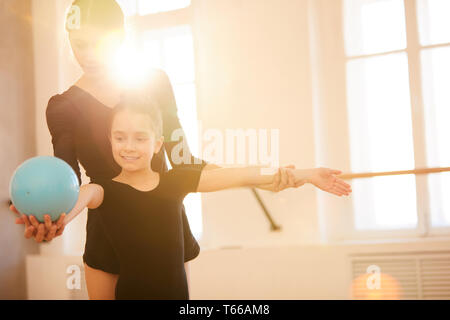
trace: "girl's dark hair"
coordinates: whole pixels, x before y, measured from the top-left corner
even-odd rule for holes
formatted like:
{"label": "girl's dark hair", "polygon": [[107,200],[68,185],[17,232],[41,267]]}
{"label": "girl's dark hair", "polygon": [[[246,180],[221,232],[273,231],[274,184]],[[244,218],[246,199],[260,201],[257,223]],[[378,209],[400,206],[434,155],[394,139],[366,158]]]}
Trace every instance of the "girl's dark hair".
{"label": "girl's dark hair", "polygon": [[66,30],[69,32],[73,30],[88,26],[107,31],[120,30],[124,30],[124,15],[122,9],[115,0],[74,0],[67,14],[66,21]]}
{"label": "girl's dark hair", "polygon": [[147,95],[143,94],[130,93],[122,96],[121,101],[113,110],[110,125],[110,130],[115,117],[119,113],[123,111],[129,111],[140,114],[148,115],[150,119],[150,127],[155,135],[155,139],[159,139],[163,134],[163,124],[162,115],[158,103],[153,99]]}

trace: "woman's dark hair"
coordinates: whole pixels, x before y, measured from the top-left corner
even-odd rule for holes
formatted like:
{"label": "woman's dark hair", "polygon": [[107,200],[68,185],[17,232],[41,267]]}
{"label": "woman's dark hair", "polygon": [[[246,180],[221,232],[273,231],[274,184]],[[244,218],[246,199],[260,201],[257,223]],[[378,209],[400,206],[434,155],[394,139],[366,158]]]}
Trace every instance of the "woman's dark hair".
{"label": "woman's dark hair", "polygon": [[110,128],[109,132],[111,132],[112,124],[116,115],[123,111],[129,111],[140,114],[148,115],[150,119],[150,129],[154,132],[156,140],[162,136],[163,132],[163,124],[162,115],[160,110],[159,105],[154,99],[145,94],[139,93],[127,93],[122,96],[121,101],[113,110],[113,112],[110,123]]}
{"label": "woman's dark hair", "polygon": [[93,27],[100,30],[110,31],[117,30],[124,30],[124,15],[122,10],[118,3],[114,0],[75,0],[69,10],[66,19],[66,30],[69,32],[75,29],[79,29],[86,26]]}

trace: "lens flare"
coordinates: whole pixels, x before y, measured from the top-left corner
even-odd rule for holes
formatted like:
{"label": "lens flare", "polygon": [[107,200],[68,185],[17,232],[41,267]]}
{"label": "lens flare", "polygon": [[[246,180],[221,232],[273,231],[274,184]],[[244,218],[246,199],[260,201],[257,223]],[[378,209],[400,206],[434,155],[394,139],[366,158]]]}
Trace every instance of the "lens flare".
{"label": "lens flare", "polygon": [[144,82],[147,75],[149,71],[149,66],[144,57],[135,47],[130,44],[125,43],[117,50],[112,60],[112,67],[113,75],[118,82],[125,87],[135,87],[140,86]]}
{"label": "lens flare", "polygon": [[[353,280],[351,287],[351,294],[353,299],[362,300],[398,300],[402,298],[402,289],[399,281],[390,275],[385,273],[380,273],[376,275],[367,273],[359,276]],[[373,277],[380,277],[377,279],[373,279]]]}
{"label": "lens flare", "polygon": [[121,33],[112,33],[112,34],[104,38],[98,47],[98,53],[107,64],[111,77],[121,86],[125,88],[132,88],[140,86],[144,81],[150,70],[150,65],[145,57],[136,47],[135,43],[131,39],[125,38]]}

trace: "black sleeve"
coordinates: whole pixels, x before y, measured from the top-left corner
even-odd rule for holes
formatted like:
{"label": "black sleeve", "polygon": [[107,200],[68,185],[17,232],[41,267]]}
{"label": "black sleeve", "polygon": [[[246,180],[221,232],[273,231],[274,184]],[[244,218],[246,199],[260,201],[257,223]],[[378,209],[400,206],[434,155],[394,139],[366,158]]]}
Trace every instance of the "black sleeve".
{"label": "black sleeve", "polygon": [[75,110],[74,109],[70,102],[60,96],[54,96],[49,101],[46,111],[46,117],[47,123],[52,139],[52,143],[54,152],[54,156],[66,161],[72,168],[75,172],[81,186],[81,175],[76,153],[73,125],[76,118]]}
{"label": "black sleeve", "polygon": [[[165,142],[165,146],[169,161],[170,161],[173,168],[180,166],[184,166],[185,165],[176,163],[172,160],[171,153],[174,147],[179,143],[184,143],[182,151],[184,153],[188,153],[187,156],[191,159],[189,165],[196,164],[199,169],[204,169],[202,168],[208,164],[204,161],[196,158],[192,155],[185,137],[185,135],[178,117],[176,100],[174,94],[173,88],[167,75],[163,70],[158,70],[155,77],[156,78],[153,87],[152,85],[153,94],[158,97],[157,99],[162,113],[163,121],[163,134]],[[180,136],[179,140],[172,140],[172,135],[174,131],[178,131]]]}
{"label": "black sleeve", "polygon": [[170,170],[167,174],[169,179],[169,184],[172,188],[172,192],[176,192],[179,196],[183,197],[189,193],[193,193],[197,192],[197,190],[202,170],[195,166],[191,166],[189,167],[178,168]]}

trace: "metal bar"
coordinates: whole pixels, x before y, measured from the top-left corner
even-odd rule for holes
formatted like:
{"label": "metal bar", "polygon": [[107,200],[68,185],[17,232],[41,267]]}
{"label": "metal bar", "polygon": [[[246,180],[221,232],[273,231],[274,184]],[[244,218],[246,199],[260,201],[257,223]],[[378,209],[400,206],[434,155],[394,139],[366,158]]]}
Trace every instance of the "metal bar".
{"label": "metal bar", "polygon": [[398,171],[383,172],[363,173],[357,173],[351,174],[353,173],[339,175],[338,177],[345,180],[348,180],[364,178],[368,178],[380,176],[389,176],[409,174],[430,174],[435,173],[450,172],[450,167],[444,167],[440,168],[426,168],[410,170]]}
{"label": "metal bar", "polygon": [[256,189],[252,188],[251,189],[252,191],[259,204],[263,211],[265,215],[269,221],[271,225],[271,230],[274,231],[279,231],[281,230],[281,226],[277,225],[272,218],[268,210],[262,200],[259,194]]}

